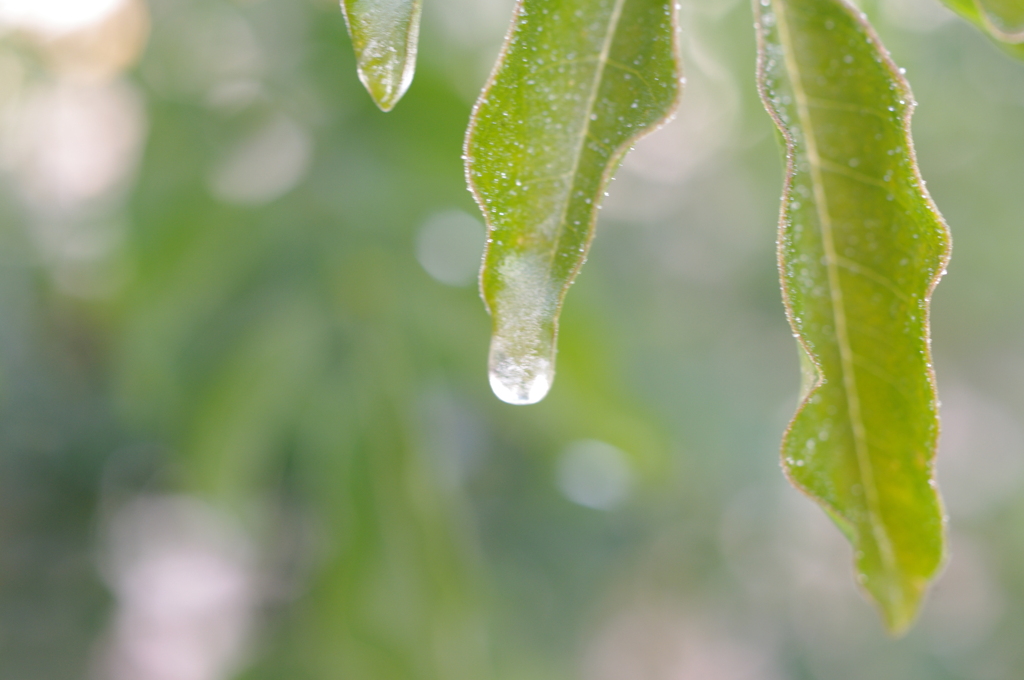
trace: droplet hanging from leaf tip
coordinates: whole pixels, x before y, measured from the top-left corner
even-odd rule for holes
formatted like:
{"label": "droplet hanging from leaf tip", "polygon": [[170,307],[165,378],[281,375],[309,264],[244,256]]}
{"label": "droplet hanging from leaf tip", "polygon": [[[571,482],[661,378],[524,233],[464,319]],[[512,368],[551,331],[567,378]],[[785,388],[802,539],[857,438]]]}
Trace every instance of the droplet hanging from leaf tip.
{"label": "droplet hanging from leaf tip", "polygon": [[356,54],[358,76],[376,104],[382,111],[390,111],[407,90],[414,75],[421,10],[421,0],[341,0],[341,5]]}
{"label": "droplet hanging from leaf tip", "polygon": [[513,26],[492,76],[474,108],[465,144],[467,178],[490,229],[481,276],[481,292],[494,324],[488,379],[497,398],[512,404],[535,404],[545,396],[553,381],[558,316],[563,298],[585,258],[603,189],[622,155],[643,133],[659,126],[672,113],[678,101],[680,73],[673,0],[552,3],[548,0],[519,0]]}
{"label": "droplet hanging from leaf tip", "polygon": [[518,355],[509,351],[508,343],[501,335],[495,335],[492,339],[489,361],[489,381],[493,392],[498,398],[507,403],[517,405],[529,405],[541,401],[549,391],[554,377],[554,363],[552,358],[535,352],[529,352]]}

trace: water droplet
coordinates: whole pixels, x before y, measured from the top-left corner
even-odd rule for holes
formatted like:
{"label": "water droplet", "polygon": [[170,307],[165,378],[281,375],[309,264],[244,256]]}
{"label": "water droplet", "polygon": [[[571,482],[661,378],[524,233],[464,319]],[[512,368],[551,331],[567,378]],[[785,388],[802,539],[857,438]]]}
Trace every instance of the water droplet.
{"label": "water droplet", "polygon": [[528,355],[521,357],[515,357],[505,352],[503,339],[496,335],[492,341],[489,364],[489,381],[494,394],[504,402],[517,405],[525,405],[537,403],[545,397],[549,390],[554,376],[554,366],[548,358],[535,355]]}
{"label": "water droplet", "polygon": [[495,322],[489,357],[490,384],[497,398],[512,404],[531,404],[540,401],[547,393],[553,380],[554,370],[557,303],[557,290],[551,288],[550,264],[545,257],[534,254],[509,255],[498,267],[499,286],[491,309]]}

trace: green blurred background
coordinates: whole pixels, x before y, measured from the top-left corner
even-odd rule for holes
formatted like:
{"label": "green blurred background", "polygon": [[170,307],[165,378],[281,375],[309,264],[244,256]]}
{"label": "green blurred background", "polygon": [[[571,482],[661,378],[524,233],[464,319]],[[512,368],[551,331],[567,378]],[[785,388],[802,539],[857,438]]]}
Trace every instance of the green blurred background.
{"label": "green blurred background", "polygon": [[484,231],[463,179],[460,145],[472,102],[496,57],[511,9],[510,0],[426,0],[417,79],[393,113],[381,114],[360,86],[340,10],[329,0],[11,0],[0,12],[0,680],[570,680],[1016,679],[1024,676],[1024,227],[1024,69],[932,0],[892,0],[864,4],[921,102],[913,125],[922,170],[954,233],[954,260],[934,299],[933,334],[944,421],[938,473],[950,516],[951,560],[911,634],[892,642],[853,584],[850,549],[818,509],[785,484],[777,463],[777,443],[797,399],[797,353],[780,304],[773,243],[781,176],[776,135],[756,96],[751,11],[744,0],[683,3],[682,15],[688,88],[677,121],[640,143],[612,184],[589,262],[566,301],[555,388],[539,406],[509,407],[490,395],[485,372],[489,324],[474,283]]}

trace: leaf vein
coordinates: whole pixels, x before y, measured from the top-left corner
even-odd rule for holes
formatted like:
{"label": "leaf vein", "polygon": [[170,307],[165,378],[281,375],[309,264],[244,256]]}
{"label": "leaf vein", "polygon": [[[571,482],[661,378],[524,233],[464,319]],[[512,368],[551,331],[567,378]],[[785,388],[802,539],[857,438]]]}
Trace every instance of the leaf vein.
{"label": "leaf vein", "polygon": [[[584,111],[589,112],[593,111],[597,100],[605,67],[609,60],[610,51],[626,0],[616,0],[609,20],[607,30],[603,38],[601,50],[597,57],[597,64]],[[549,271],[553,268],[559,249],[562,237],[566,230],[565,224],[572,198],[568,197],[564,202],[557,223],[559,227],[557,235],[554,241],[549,262]],[[572,162],[572,167],[568,173],[569,177],[576,177],[583,154],[584,141],[590,133],[590,119],[589,114],[585,119]]]}
{"label": "leaf vein", "polygon": [[[854,364],[870,373],[890,386],[910,403],[913,404],[915,400],[913,396],[907,391],[905,387],[893,380],[891,373],[875,363],[856,353],[853,358]],[[877,442],[874,446],[877,446]]]}
{"label": "leaf vein", "polygon": [[840,175],[867,185],[883,189],[888,191],[890,187],[883,181],[849,167],[821,157],[820,164],[823,169],[834,174]]}
{"label": "leaf vein", "polygon": [[791,73],[792,87],[798,116],[805,133],[803,137],[807,152],[814,198],[826,261],[831,298],[836,340],[839,347],[842,378],[854,442],[857,465],[864,490],[872,533],[887,571],[893,572],[896,567],[895,556],[891,540],[881,519],[881,503],[875,483],[854,369],[854,357],[847,330],[844,303],[832,230],[832,221],[822,175],[824,168],[818,151],[814,125],[799,66],[795,59],[785,3],[778,0],[772,0],[787,70]]}
{"label": "leaf vein", "polygon": [[806,99],[809,107],[841,111],[871,115],[875,116],[886,122],[889,121],[890,113],[845,102],[825,98],[807,97]]}
{"label": "leaf vein", "polygon": [[840,255],[836,255],[836,264],[854,274],[859,275],[883,286],[899,298],[909,305],[915,305],[914,299],[901,290],[898,285],[889,278],[869,267],[867,267]]}
{"label": "leaf vein", "polygon": [[620,70],[624,71],[637,77],[649,91],[652,95],[655,89],[642,72],[625,64],[609,58],[607,64]]}

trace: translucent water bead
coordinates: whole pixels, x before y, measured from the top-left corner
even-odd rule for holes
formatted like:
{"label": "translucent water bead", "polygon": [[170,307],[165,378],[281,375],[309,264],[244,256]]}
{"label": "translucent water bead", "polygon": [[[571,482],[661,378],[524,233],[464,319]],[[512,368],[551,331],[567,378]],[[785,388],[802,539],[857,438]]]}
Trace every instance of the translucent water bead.
{"label": "translucent water bead", "polygon": [[497,266],[497,275],[492,284],[497,291],[492,300],[491,310],[494,322],[489,359],[489,379],[491,387],[498,398],[510,404],[533,404],[544,398],[551,386],[554,377],[555,339],[557,332],[557,302],[561,283],[551,276],[551,260],[545,252],[510,253]]}
{"label": "translucent water bead", "polygon": [[554,364],[551,358],[532,352],[521,355],[510,354],[502,337],[496,335],[492,339],[489,360],[489,381],[494,394],[504,402],[517,405],[524,405],[537,403],[545,397],[551,386],[554,375]]}

